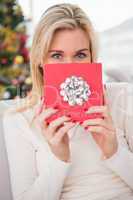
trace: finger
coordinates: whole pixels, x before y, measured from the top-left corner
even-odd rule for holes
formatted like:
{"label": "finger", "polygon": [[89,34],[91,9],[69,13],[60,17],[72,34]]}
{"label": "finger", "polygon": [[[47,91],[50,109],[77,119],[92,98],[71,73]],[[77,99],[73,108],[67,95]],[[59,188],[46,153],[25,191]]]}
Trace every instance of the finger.
{"label": "finger", "polygon": [[101,126],[108,129],[109,130],[113,130],[112,126],[110,125],[112,124],[110,124],[106,121],[105,120],[100,118],[95,118],[97,119],[92,119],[86,120],[82,123],[83,127],[92,126],[97,126],[95,125],[100,126]]}
{"label": "finger", "polygon": [[106,134],[107,133],[107,129],[101,126],[91,126],[88,128],[88,132],[89,131],[92,133],[102,134]]}
{"label": "finger", "polygon": [[66,117],[68,116],[64,116],[60,117],[52,121],[51,122],[48,127],[48,130],[53,134],[62,124],[63,126],[63,123],[68,121],[72,118]]}
{"label": "finger", "polygon": [[51,108],[46,108],[48,109],[44,109],[43,111],[39,116],[40,120],[45,120],[51,116],[52,115],[54,114],[59,110]]}
{"label": "finger", "polygon": [[108,107],[106,106],[93,106],[89,108],[90,109],[85,112],[87,114],[100,113],[104,116],[102,117],[108,117],[109,115]]}
{"label": "finger", "polygon": [[44,103],[44,97],[42,97],[38,107],[37,107],[35,111],[37,116],[38,115],[46,108],[46,105]]}
{"label": "finger", "polygon": [[76,124],[71,122],[69,123],[68,123],[58,130],[56,134],[54,136],[50,141],[50,143],[55,145],[59,143],[63,138],[66,133],[67,135],[67,132]]}
{"label": "finger", "polygon": [[58,110],[51,108],[47,108],[49,109],[45,109],[43,112],[42,111],[40,115],[36,117],[36,119],[43,129],[44,128],[47,126],[47,122],[45,120],[49,117],[57,112]]}

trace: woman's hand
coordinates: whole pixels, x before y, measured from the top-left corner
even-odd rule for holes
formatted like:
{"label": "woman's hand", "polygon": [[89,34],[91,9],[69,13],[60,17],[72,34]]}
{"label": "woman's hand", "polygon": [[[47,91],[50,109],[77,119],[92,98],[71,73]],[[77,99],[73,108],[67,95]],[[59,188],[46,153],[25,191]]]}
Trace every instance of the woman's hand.
{"label": "woman's hand", "polygon": [[57,157],[61,160],[67,162],[70,160],[70,155],[69,142],[68,131],[76,124],[68,121],[70,121],[70,118],[65,116],[60,117],[52,121],[48,124],[46,121],[46,119],[57,112],[57,110],[52,108],[45,108],[37,118],[37,119],[41,126],[42,132],[51,148],[52,151],[55,155]]}
{"label": "woman's hand", "polygon": [[83,127],[89,127],[88,129],[92,135],[95,141],[99,146],[102,151],[104,158],[109,158],[114,154],[116,153],[118,146],[116,134],[116,131],[113,122],[110,112],[108,98],[107,100],[107,95],[105,89],[104,90],[104,106],[94,106],[89,109],[86,113],[101,113],[103,117],[104,118],[99,118],[86,120],[82,123]]}

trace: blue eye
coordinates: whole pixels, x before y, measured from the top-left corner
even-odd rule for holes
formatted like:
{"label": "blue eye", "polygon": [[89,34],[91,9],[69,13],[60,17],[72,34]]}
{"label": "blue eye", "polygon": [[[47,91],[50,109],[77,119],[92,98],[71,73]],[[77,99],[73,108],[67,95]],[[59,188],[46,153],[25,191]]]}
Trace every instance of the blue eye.
{"label": "blue eye", "polygon": [[79,53],[75,56],[81,59],[84,58],[86,58],[88,56],[84,53]]}
{"label": "blue eye", "polygon": [[55,53],[51,55],[52,58],[59,59],[62,57],[61,54],[57,53]]}

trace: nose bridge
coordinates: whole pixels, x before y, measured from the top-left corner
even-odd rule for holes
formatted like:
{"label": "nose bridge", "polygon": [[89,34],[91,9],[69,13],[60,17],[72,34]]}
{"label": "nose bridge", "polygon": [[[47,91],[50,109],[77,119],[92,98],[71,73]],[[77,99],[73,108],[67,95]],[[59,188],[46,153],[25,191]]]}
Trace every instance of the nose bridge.
{"label": "nose bridge", "polygon": [[65,56],[64,62],[67,63],[72,63],[73,62],[73,58],[71,56],[67,56],[66,58]]}

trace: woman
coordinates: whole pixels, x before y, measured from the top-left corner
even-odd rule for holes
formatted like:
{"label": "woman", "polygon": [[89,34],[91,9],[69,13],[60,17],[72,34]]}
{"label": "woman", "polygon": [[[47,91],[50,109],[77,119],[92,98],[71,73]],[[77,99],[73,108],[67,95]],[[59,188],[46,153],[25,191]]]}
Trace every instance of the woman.
{"label": "woman", "polygon": [[126,139],[130,140],[132,131],[128,131],[128,136],[126,132],[127,119],[125,98],[124,97],[127,93],[128,84],[124,84],[120,87],[115,87],[111,85],[107,84],[107,90],[109,98],[107,98],[107,94],[104,90],[104,105],[90,108],[86,113],[101,113],[104,119],[95,119],[87,120],[82,124],[74,124],[68,116],[63,116],[54,120],[48,125],[45,119],[57,112],[56,108],[44,108],[40,112],[40,106],[44,103],[40,100],[43,95],[43,75],[42,66],[47,63],[75,63],[96,62],[97,56],[97,48],[95,34],[91,23],[85,13],[77,6],[70,4],[60,4],[49,8],[43,15],[37,27],[33,40],[33,44],[31,50],[31,71],[33,83],[32,95],[29,102],[26,106],[14,113],[6,113],[3,120],[5,131],[5,137],[9,161],[12,187],[14,198],[16,200],[75,200],[93,200],[95,199],[100,200],[119,199],[123,200],[128,199],[133,199],[133,155],[131,151],[132,143],[128,144]]}

